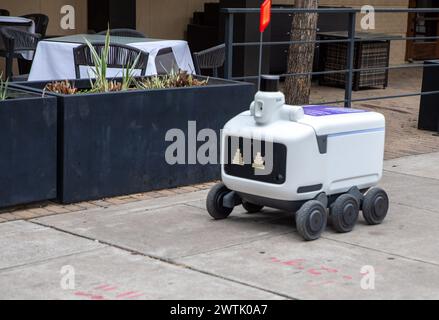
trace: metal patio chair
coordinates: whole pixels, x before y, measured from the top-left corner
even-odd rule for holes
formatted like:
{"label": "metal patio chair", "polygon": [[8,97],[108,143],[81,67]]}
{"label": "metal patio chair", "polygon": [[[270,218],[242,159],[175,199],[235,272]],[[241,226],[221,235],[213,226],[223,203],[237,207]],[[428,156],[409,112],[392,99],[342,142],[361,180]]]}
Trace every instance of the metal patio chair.
{"label": "metal patio chair", "polygon": [[29,19],[34,21],[35,25],[35,33],[40,34],[41,38],[45,38],[49,21],[49,17],[46,15],[38,13],[24,15],[21,17]]}
{"label": "metal patio chair", "polygon": [[11,27],[2,27],[0,30],[0,34],[3,40],[4,47],[0,54],[6,58],[6,77],[12,80],[26,80],[28,75],[21,75],[18,77],[13,78],[13,59],[22,59],[22,52],[35,52],[38,42],[41,38],[40,35],[31,33],[18,29]]}
{"label": "metal patio chair", "polygon": [[[141,76],[145,76],[148,62],[149,54],[136,48],[119,44],[110,44],[108,59],[108,68],[122,68],[133,65],[137,58],[139,57],[135,70],[141,70]],[[76,79],[81,79],[80,70],[80,66],[86,66],[93,67],[94,63],[89,46],[85,44],[73,49],[74,57]],[[105,43],[93,43],[93,46],[99,55],[105,47]]]}
{"label": "metal patio chair", "polygon": [[193,54],[195,69],[196,74],[200,75],[202,74],[201,70],[208,69],[213,71],[213,76],[218,78],[218,72],[219,68],[223,67],[225,62],[225,43],[220,45],[216,46]]}
{"label": "metal patio chair", "polygon": [[[49,22],[49,17],[46,15],[38,13],[24,15],[21,17],[29,19],[34,21],[35,27],[35,33],[41,35],[41,39],[44,39],[46,37],[46,33]],[[24,59],[20,59],[19,57],[18,61],[18,65],[20,74],[27,74],[30,72],[31,66],[31,61]]]}
{"label": "metal patio chair", "polygon": [[171,47],[167,47],[159,50],[156,57],[155,62],[157,73],[159,75],[164,75],[169,74],[173,72],[178,72],[179,68],[179,67],[172,49]]}

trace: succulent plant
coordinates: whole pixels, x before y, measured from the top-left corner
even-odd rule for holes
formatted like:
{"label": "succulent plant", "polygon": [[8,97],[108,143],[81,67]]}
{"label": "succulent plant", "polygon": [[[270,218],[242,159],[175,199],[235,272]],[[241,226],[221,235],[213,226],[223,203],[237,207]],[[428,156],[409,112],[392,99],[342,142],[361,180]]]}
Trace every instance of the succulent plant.
{"label": "succulent plant", "polygon": [[72,85],[69,81],[65,80],[66,81],[58,81],[50,83],[48,83],[44,89],[44,91],[60,94],[71,95],[77,93],[78,93],[78,89]]}

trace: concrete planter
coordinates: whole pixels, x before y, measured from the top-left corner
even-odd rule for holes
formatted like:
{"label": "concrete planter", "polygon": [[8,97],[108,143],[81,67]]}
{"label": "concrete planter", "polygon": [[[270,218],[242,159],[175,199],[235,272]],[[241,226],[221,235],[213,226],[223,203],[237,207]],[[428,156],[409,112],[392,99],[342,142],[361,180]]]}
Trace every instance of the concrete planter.
{"label": "concrete planter", "polygon": [[[169,165],[165,160],[165,153],[171,142],[165,141],[165,136],[169,129],[179,129],[188,135],[188,121],[196,121],[198,131],[207,127],[218,132],[230,118],[248,108],[254,93],[254,85],[217,79],[210,79],[208,86],[199,87],[121,92],[99,94],[55,95],[58,100],[59,143],[58,164],[58,198],[63,204],[181,186],[210,181],[220,178],[220,165]],[[47,82],[21,83],[21,86],[42,92]],[[75,85],[79,88],[87,88],[89,81],[76,81]]]}
{"label": "concrete planter", "polygon": [[11,85],[9,92],[12,98],[0,102],[0,207],[4,207],[52,199],[56,198],[57,144],[57,110],[56,99],[52,97],[43,98],[39,95],[15,89]]}

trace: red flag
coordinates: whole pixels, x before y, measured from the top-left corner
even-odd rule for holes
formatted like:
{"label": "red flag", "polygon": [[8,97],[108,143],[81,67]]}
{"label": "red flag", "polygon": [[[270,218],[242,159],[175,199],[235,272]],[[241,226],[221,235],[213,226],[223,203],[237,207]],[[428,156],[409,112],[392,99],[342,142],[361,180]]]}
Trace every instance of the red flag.
{"label": "red flag", "polygon": [[271,19],[271,12],[272,0],[265,0],[261,6],[260,25],[260,31],[262,34],[270,23]]}

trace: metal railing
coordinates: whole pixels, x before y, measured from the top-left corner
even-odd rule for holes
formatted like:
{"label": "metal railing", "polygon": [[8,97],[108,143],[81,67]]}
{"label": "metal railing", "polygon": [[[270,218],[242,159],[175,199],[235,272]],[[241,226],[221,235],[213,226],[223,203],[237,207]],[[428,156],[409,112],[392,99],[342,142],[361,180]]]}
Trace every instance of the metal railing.
{"label": "metal railing", "polygon": [[[372,96],[370,97],[353,99],[353,82],[355,73],[367,71],[394,70],[396,69],[437,67],[439,65],[431,64],[425,65],[421,63],[394,65],[390,65],[386,67],[362,68],[355,68],[355,45],[359,42],[382,41],[392,41],[439,40],[439,36],[426,36],[422,37],[396,36],[382,37],[378,36],[370,39],[366,39],[356,38],[356,23],[358,15],[361,13],[361,9],[353,8],[327,8],[311,9],[289,8],[272,8],[273,20],[279,14],[288,14],[307,13],[326,14],[343,13],[349,15],[348,31],[347,39],[322,39],[295,41],[289,41],[263,42],[262,46],[273,46],[299,44],[314,43],[347,43],[347,57],[346,68],[342,70],[336,70],[312,72],[300,73],[292,73],[280,74],[279,76],[284,77],[323,75],[345,73],[345,95],[343,100],[331,101],[316,104],[344,104],[345,107],[350,108],[353,102],[361,102],[374,100],[389,99],[439,94],[439,91],[420,92],[395,95]],[[233,77],[233,60],[234,48],[240,47],[259,46],[261,42],[234,42],[234,30],[235,16],[245,14],[260,14],[260,9],[256,8],[225,8],[221,10],[225,15],[225,34],[226,56],[224,72],[225,78],[238,80],[257,79],[259,75],[251,76]],[[439,13],[439,8],[375,8],[375,13],[387,14],[406,13]]]}

